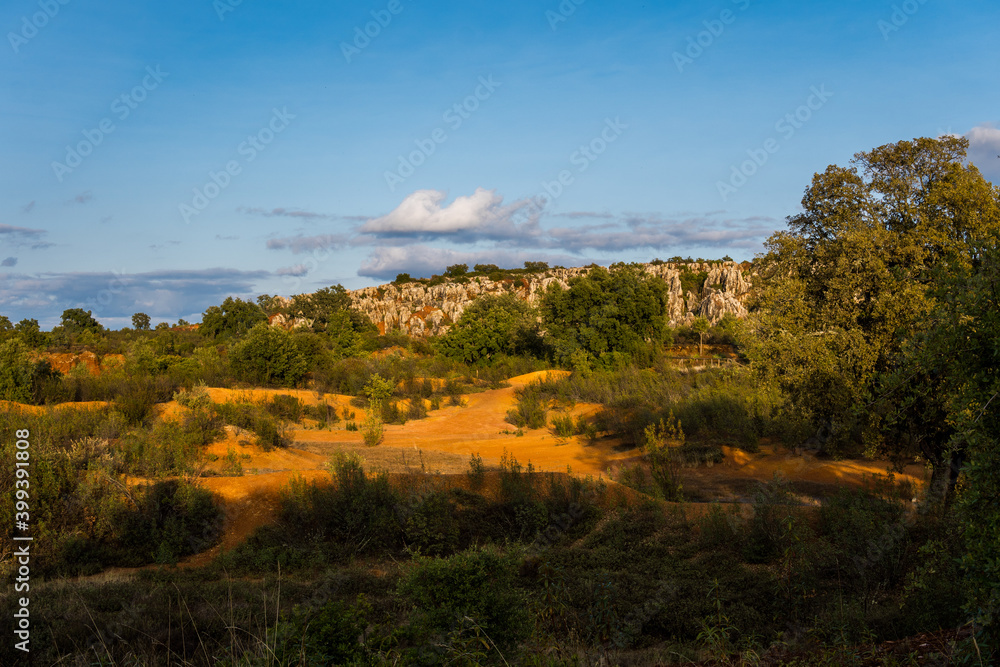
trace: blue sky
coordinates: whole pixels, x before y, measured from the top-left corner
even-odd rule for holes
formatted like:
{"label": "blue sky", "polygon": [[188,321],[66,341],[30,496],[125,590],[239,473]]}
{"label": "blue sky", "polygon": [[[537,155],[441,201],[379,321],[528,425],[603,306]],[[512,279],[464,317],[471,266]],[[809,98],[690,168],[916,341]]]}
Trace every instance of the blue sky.
{"label": "blue sky", "polygon": [[198,320],[203,310],[230,295],[294,294],[337,283],[352,288],[387,282],[400,272],[427,276],[457,262],[518,266],[528,259],[568,265],[686,256],[751,258],[797,208],[813,173],[882,144],[918,136],[969,135],[972,160],[995,182],[1000,182],[999,6],[993,0],[811,3],[726,0],[699,3],[575,0],[446,3],[429,0],[378,0],[352,3],[183,0],[172,3],[64,0],[9,0],[0,11],[0,115],[0,313],[15,321],[31,316],[50,328],[65,308],[83,307],[115,329],[141,310],[157,321]]}

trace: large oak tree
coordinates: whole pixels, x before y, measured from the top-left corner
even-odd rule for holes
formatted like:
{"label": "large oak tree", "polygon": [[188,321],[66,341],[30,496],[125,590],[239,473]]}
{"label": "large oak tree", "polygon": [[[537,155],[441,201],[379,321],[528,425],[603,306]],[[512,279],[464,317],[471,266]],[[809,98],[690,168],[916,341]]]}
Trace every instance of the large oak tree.
{"label": "large oak tree", "polygon": [[777,380],[801,410],[820,427],[821,440],[841,451],[864,441],[869,452],[891,453],[902,459],[921,454],[941,476],[949,469],[953,451],[953,427],[947,418],[946,398],[939,389],[945,375],[913,352],[920,334],[933,328],[945,277],[978,265],[984,241],[1000,231],[1000,191],[965,160],[968,140],[958,137],[902,141],[857,154],[849,167],[832,166],[814,177],[802,200],[802,212],[788,219],[789,230],[772,235],[758,264],[757,294],[745,351],[759,373]]}

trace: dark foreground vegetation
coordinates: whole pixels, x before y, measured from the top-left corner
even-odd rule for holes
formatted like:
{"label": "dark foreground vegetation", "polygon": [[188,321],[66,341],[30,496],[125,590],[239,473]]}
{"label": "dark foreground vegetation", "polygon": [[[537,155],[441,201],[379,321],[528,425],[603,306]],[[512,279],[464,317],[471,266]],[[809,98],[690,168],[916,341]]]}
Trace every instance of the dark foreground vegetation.
{"label": "dark foreground vegetation", "polygon": [[[336,461],[330,483],[290,485],[282,497],[278,522],[260,529],[242,546],[197,571],[150,570],[100,583],[49,581],[38,586],[35,633],[41,638],[35,658],[52,665],[63,655],[85,656],[91,664],[214,664],[540,664],[596,664],[602,656],[613,664],[654,664],[706,660],[747,664],[856,664],[879,651],[871,642],[903,638],[930,628],[954,628],[964,623],[964,591],[946,515],[915,510],[890,483],[836,495],[817,509],[800,507],[780,481],[760,486],[748,512],[737,506],[668,506],[565,475],[535,473],[509,457],[498,472],[483,471],[474,462],[463,480],[416,474],[396,479],[366,475],[357,460]],[[976,665],[976,647],[967,632],[936,663],[966,660]],[[15,655],[4,646],[5,664]]]}
{"label": "dark foreground vegetation", "polygon": [[[994,665],[1000,643],[1000,193],[964,161],[966,140],[946,137],[885,145],[815,176],[796,215],[756,261],[751,317],[668,327],[664,284],[630,265],[595,268],[566,287],[551,286],[536,309],[510,296],[486,297],[471,305],[444,336],[427,341],[375,330],[338,286],[285,301],[264,294],[256,303],[232,298],[206,311],[199,328],[156,326],[138,312],[130,330],[106,331],[88,312],[72,308],[52,331],[0,317],[0,399],[44,407],[0,406],[0,433],[32,432],[32,647],[36,664],[359,665],[955,664]],[[467,475],[385,475],[344,457],[332,462],[329,481],[288,485],[275,521],[202,569],[176,570],[171,565],[218,542],[223,510],[199,485],[207,446],[231,426],[252,434],[264,448],[287,446],[286,428],[307,418],[323,428],[362,429],[369,445],[380,443],[381,423],[421,419],[441,404],[462,405],[462,394],[499,387],[512,376],[555,366],[573,373],[522,388],[507,418],[513,429],[551,428],[558,437],[612,438],[645,454],[618,472],[619,485],[539,472],[507,455],[498,470],[473,457]],[[692,503],[683,490],[683,467],[717,463],[724,444],[753,453],[764,442],[805,448],[827,457],[877,457],[895,464],[923,463],[930,483],[918,491],[887,478],[804,505],[787,480],[773,479],[734,505]],[[306,406],[293,396],[212,402],[203,387],[283,387],[349,394],[373,415],[359,425],[350,410]],[[703,373],[680,373],[670,361],[670,344],[704,342],[736,346],[739,364]],[[52,354],[73,351],[103,355],[101,372],[53,370]],[[0,520],[13,527],[13,466],[0,470]],[[549,268],[535,263],[517,271],[477,265],[474,273],[506,279]],[[571,418],[553,407],[597,402],[602,408],[591,418]],[[175,398],[186,407],[180,420],[157,419],[158,406]],[[122,567],[150,567],[106,580],[66,579]],[[0,664],[14,664],[19,657],[8,642],[0,646]],[[0,554],[6,576],[14,565],[9,539]],[[299,325],[290,331],[266,324],[278,314]],[[0,440],[2,460],[14,461],[13,438]],[[0,602],[9,619],[17,603],[9,588]],[[447,270],[447,279],[468,279],[468,266]],[[101,400],[87,407],[54,404]]]}

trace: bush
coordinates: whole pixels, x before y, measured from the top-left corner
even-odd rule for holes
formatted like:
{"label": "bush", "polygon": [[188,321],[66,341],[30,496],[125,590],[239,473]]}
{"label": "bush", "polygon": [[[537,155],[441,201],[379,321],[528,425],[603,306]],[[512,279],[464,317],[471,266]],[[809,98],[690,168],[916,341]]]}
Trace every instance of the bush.
{"label": "bush", "polygon": [[766,484],[759,483],[752,496],[753,516],[748,527],[748,532],[744,555],[748,562],[755,563],[770,562],[791,547],[796,538],[796,530],[800,521],[795,508],[798,504],[795,500],[786,481],[776,477],[772,481]]}
{"label": "bush", "polygon": [[246,401],[228,401],[221,404],[215,404],[213,408],[225,423],[254,433],[258,436],[260,445],[267,451],[277,447],[286,447],[289,443],[283,427],[278,423],[276,419],[258,406]]}
{"label": "bush", "polygon": [[396,509],[400,502],[399,494],[391,487],[386,474],[380,474],[373,479],[368,478],[359,459],[340,456],[332,462],[333,483],[305,482],[300,479],[292,481],[282,492],[279,516],[290,537],[298,541],[323,542],[334,556],[362,555],[389,549],[397,549],[403,544],[403,532],[396,516]]}
{"label": "bush", "polygon": [[406,415],[406,419],[413,419],[413,420],[426,418],[428,413],[426,404],[422,398],[410,398]]}
{"label": "bush", "polygon": [[230,365],[235,375],[241,380],[255,385],[278,386],[293,386],[300,382],[307,370],[307,364],[288,332],[270,326],[266,323],[260,323],[252,328],[243,340],[234,345],[229,352]]}
{"label": "bush", "polygon": [[369,624],[368,617],[373,609],[364,596],[359,596],[353,605],[340,600],[330,600],[317,609],[296,606],[286,620],[279,623],[277,631],[279,645],[276,657],[279,664],[340,665],[356,664],[365,654],[364,647],[359,641]]}
{"label": "bush", "polygon": [[456,509],[450,501],[449,493],[444,492],[435,492],[423,499],[406,520],[406,533],[409,543],[417,548],[422,555],[439,556],[451,554],[458,547],[459,537],[459,524],[456,518]]}
{"label": "bush", "polygon": [[507,412],[506,421],[518,427],[535,429],[544,428],[547,424],[547,400],[543,399],[538,385],[530,385],[516,391],[517,406]]}
{"label": "bush", "polygon": [[463,312],[460,318],[448,332],[437,340],[437,348],[445,356],[467,363],[490,362],[495,358],[500,358],[506,355],[540,355],[543,351],[534,309],[523,300],[513,295],[505,294],[500,296],[488,295],[476,299]]}
{"label": "bush", "polygon": [[478,453],[470,455],[469,468],[468,475],[470,486],[473,490],[477,490],[481,489],[485,480],[485,466],[481,457]]}
{"label": "bush", "polygon": [[574,435],[575,427],[573,419],[571,415],[556,416],[552,420],[552,426],[556,435],[562,438],[568,438]]}
{"label": "bush", "polygon": [[410,623],[424,636],[447,632],[455,627],[456,620],[470,618],[502,652],[507,652],[528,637],[531,625],[525,597],[515,586],[515,561],[494,548],[468,550],[445,559],[419,559],[400,584],[398,592],[415,606],[417,613]]}
{"label": "bush", "polygon": [[820,510],[820,530],[833,547],[833,553],[844,576],[844,585],[847,590],[868,596],[897,582],[903,570],[903,560],[909,541],[909,531],[904,521],[902,504],[876,496],[866,491],[845,489],[824,502]]}
{"label": "bush", "polygon": [[174,392],[174,387],[166,376],[135,376],[118,382],[116,388],[117,394],[114,400],[114,408],[125,416],[130,424],[139,425],[148,421],[153,415],[153,407],[157,402],[170,400]]}
{"label": "bush", "polygon": [[265,402],[264,407],[267,412],[276,418],[292,422],[299,422],[302,417],[304,409],[303,404],[299,398],[295,396],[284,394],[274,394],[269,401]]}

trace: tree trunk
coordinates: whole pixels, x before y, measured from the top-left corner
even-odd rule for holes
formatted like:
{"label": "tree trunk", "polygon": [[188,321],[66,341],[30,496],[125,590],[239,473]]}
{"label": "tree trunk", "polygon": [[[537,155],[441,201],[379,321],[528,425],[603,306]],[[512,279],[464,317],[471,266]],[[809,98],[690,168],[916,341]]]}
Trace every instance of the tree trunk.
{"label": "tree trunk", "polygon": [[948,455],[944,455],[940,460],[933,462],[932,476],[927,491],[927,503],[929,508],[939,507],[944,508],[948,506],[953,498],[954,494],[965,458],[965,452],[960,449]]}

